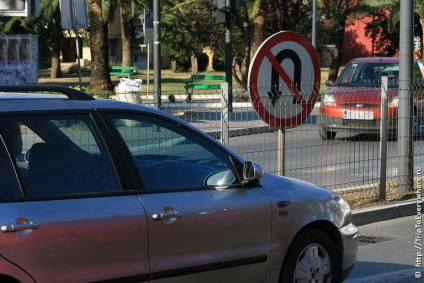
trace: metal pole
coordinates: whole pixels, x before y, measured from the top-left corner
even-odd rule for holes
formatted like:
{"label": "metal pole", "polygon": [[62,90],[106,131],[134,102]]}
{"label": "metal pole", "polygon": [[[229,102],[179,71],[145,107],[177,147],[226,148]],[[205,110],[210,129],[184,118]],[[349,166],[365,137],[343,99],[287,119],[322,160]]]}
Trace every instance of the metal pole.
{"label": "metal pole", "polygon": [[278,155],[278,168],[277,168],[279,176],[284,176],[285,174],[285,129],[279,129],[278,134],[278,151],[277,149]]}
{"label": "metal pole", "polygon": [[150,42],[148,42],[147,45],[147,51],[148,49],[147,56],[147,88],[146,92],[149,92],[150,91],[149,87],[150,77]]}
{"label": "metal pole", "polygon": [[222,92],[221,99],[221,138],[220,136],[221,143],[229,147],[229,114],[228,107],[229,109],[228,100],[228,83],[224,81],[221,85]]}
{"label": "metal pole", "polygon": [[72,11],[71,16],[72,14],[72,23],[74,30],[74,31],[76,38],[76,47],[77,61],[78,73],[80,90],[82,90],[82,77],[80,63],[80,58],[79,43],[79,39],[77,25],[77,18],[76,5],[75,0],[72,0],[71,3],[71,7]]}
{"label": "metal pole", "polygon": [[316,47],[316,42],[317,24],[317,0],[313,0],[313,11],[312,28],[312,45],[315,49]]}
{"label": "metal pole", "polygon": [[386,200],[386,180],[387,158],[387,127],[388,105],[387,95],[388,85],[388,79],[387,75],[382,76],[381,95],[381,109],[380,132],[380,187],[379,200]]}
{"label": "metal pole", "polygon": [[232,112],[233,108],[232,105],[232,41],[231,36],[232,38],[231,20],[232,16],[231,8],[229,5],[226,10],[225,17],[226,32],[225,36],[226,56],[226,81],[228,84],[228,102],[229,112]]}
{"label": "metal pole", "polygon": [[161,109],[161,69],[160,71],[161,65],[161,49],[160,26],[160,0],[153,0],[154,18],[153,25],[154,23],[154,81],[154,101],[156,109]]}
{"label": "metal pole", "polygon": [[399,172],[398,189],[399,192],[406,192],[410,191],[413,185],[413,139],[412,135],[413,115],[412,85],[413,63],[413,13],[414,1],[400,1],[400,40],[399,57],[400,61],[399,86],[398,123],[397,132],[398,130],[398,154],[399,158],[398,167]]}

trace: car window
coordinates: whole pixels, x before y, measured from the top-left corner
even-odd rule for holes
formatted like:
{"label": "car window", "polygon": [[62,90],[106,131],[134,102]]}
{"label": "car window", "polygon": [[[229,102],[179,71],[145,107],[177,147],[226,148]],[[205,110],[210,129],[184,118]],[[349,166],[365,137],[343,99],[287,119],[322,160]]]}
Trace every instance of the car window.
{"label": "car window", "polygon": [[388,75],[389,87],[398,87],[399,73],[399,65],[391,63],[350,63],[345,69],[338,80],[337,84],[343,86],[373,87],[381,87],[381,75]]}
{"label": "car window", "polygon": [[162,189],[203,188],[213,186],[223,186],[231,184],[235,182],[235,177],[227,154],[200,137],[183,129],[176,124],[168,123],[162,120],[149,117],[135,116],[128,116],[124,117],[116,114],[111,116],[113,124],[125,142],[135,161],[137,168],[140,173],[146,188],[151,190]]}
{"label": "car window", "polygon": [[39,116],[7,118],[3,119],[3,123],[19,125],[21,142],[21,148],[14,151],[14,155],[24,187],[24,193],[28,196],[45,196],[68,195],[109,192],[119,190],[118,182],[109,156],[101,143],[88,115],[82,115],[68,116]]}
{"label": "car window", "polygon": [[10,158],[6,148],[4,136],[4,132],[0,133],[0,199],[5,198],[18,197],[22,196],[20,189],[19,183],[15,173],[12,160]]}

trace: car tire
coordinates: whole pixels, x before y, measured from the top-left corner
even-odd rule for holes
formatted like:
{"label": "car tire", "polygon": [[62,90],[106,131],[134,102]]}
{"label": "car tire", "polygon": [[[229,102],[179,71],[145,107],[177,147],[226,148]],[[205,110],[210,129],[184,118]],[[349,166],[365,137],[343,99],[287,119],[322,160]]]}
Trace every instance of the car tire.
{"label": "car tire", "polygon": [[311,229],[303,232],[295,238],[288,250],[282,267],[279,282],[281,283],[306,282],[319,282],[332,283],[339,282],[339,261],[334,244],[326,234],[320,230],[315,229]]}
{"label": "car tire", "polygon": [[321,139],[324,140],[333,140],[335,138],[336,134],[336,132],[328,131],[325,130],[323,126],[319,125],[317,125],[318,133]]}

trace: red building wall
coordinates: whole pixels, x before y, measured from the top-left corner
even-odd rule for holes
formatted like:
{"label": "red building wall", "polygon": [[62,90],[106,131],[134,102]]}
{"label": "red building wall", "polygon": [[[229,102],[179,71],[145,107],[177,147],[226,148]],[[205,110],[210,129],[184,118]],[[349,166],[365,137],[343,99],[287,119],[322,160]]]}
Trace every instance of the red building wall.
{"label": "red building wall", "polygon": [[367,17],[356,21],[351,25],[345,28],[345,34],[344,45],[343,49],[344,51],[342,59],[343,64],[348,63],[352,59],[358,57],[365,57],[374,56],[374,47],[373,40],[365,35],[365,28],[367,23],[371,21],[371,17]]}

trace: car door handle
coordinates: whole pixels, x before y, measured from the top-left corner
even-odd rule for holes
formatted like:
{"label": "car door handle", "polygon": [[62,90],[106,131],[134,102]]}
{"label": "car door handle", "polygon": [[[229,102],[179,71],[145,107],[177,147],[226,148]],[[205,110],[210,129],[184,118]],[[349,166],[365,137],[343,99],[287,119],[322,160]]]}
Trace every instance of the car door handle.
{"label": "car door handle", "polygon": [[182,217],[182,214],[177,212],[162,212],[164,213],[159,213],[153,214],[152,218],[155,220],[163,220],[167,219],[178,218]]}
{"label": "car door handle", "polygon": [[8,232],[14,232],[19,231],[26,230],[30,229],[31,230],[37,229],[40,225],[35,223],[29,223],[27,224],[14,224],[4,225],[0,227],[1,231],[5,233]]}

